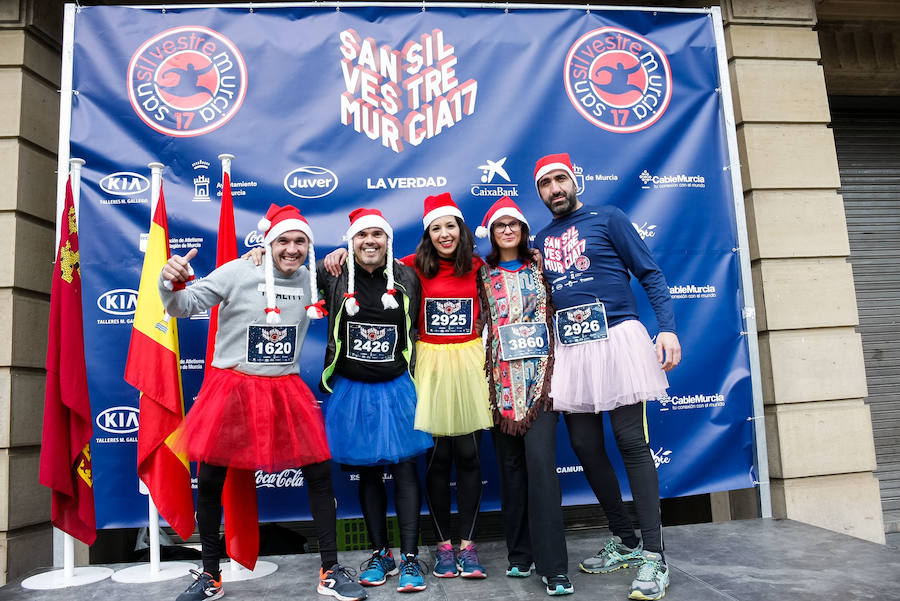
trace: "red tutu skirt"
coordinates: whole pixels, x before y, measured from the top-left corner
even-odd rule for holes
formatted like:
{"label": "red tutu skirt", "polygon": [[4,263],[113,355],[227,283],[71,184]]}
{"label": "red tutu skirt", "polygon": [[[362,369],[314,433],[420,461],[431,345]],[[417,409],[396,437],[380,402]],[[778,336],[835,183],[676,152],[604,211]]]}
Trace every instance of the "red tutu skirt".
{"label": "red tutu skirt", "polygon": [[186,453],[190,460],[250,470],[259,469],[274,471],[316,463],[331,459],[325,431],[323,415],[313,394],[298,375],[274,377],[253,376],[234,371],[208,367],[204,381],[195,403],[173,436],[170,445],[176,452]]}

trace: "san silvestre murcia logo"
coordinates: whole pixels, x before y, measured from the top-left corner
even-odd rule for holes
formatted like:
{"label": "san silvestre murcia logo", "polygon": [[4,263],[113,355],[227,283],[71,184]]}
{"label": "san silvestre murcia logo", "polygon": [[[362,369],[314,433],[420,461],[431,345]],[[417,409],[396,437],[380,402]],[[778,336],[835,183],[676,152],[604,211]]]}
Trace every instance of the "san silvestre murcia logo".
{"label": "san silvestre murcia logo", "polygon": [[619,27],[603,27],[584,34],[569,48],[564,65],[564,77],[566,93],[574,108],[587,120],[598,127],[611,132],[630,133],[645,129],[655,123],[665,112],[671,99],[673,83],[669,62],[662,50],[647,38]]}
{"label": "san silvestre murcia logo", "polygon": [[456,68],[458,60],[453,46],[445,42],[443,30],[436,29],[408,41],[398,50],[386,44],[378,45],[372,37],[363,38],[354,28],[339,32],[341,60],[340,64],[346,91],[340,95],[340,118],[342,123],[398,154],[410,146],[416,146],[454,126],[475,112],[478,82],[471,78],[462,82],[457,78]]}
{"label": "san silvestre murcia logo", "polygon": [[164,31],[145,41],[134,53],[129,64],[127,78],[129,99],[134,110],[144,123],[158,132],[175,137],[190,137],[205,134],[222,126],[236,114],[242,103],[247,90],[247,69],[241,53],[230,40],[218,32],[202,26],[183,26]]}

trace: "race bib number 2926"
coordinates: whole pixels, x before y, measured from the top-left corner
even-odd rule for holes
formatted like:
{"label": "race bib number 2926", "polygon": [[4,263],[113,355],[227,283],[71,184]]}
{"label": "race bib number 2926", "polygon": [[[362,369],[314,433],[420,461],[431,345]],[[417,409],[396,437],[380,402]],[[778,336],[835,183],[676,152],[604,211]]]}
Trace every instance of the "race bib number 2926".
{"label": "race bib number 2926", "polygon": [[606,339],[608,336],[606,315],[603,303],[597,302],[558,310],[556,316],[556,323],[557,335],[560,343],[567,346],[582,344],[589,342]]}

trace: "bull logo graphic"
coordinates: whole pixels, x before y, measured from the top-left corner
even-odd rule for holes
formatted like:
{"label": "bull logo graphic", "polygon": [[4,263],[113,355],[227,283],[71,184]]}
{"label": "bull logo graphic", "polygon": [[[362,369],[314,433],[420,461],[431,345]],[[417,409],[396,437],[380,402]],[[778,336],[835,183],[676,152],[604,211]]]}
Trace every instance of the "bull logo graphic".
{"label": "bull logo graphic", "polygon": [[283,329],[275,328],[269,329],[262,329],[261,332],[262,337],[267,341],[272,342],[278,342],[286,338],[287,334],[287,330],[282,328]]}
{"label": "bull logo graphic", "polygon": [[386,331],[384,328],[370,327],[368,328],[361,328],[361,334],[367,339],[371,341],[375,341],[384,338]]}
{"label": "bull logo graphic", "polygon": [[585,308],[581,309],[577,309],[571,310],[566,312],[566,316],[571,320],[580,323],[590,318],[591,312],[590,308]]}
{"label": "bull logo graphic", "polygon": [[445,301],[436,303],[437,310],[448,315],[456,313],[460,311],[462,307],[462,302],[457,300],[455,301]]}

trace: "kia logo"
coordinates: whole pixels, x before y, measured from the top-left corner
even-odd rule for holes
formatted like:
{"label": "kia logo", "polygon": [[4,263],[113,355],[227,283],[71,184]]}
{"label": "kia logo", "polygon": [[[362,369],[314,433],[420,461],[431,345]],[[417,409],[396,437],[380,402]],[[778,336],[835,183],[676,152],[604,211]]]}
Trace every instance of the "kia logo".
{"label": "kia logo", "polygon": [[101,295],[97,300],[97,305],[100,310],[108,314],[120,316],[133,315],[136,309],[138,292],[132,289],[123,288],[111,290]]}
{"label": "kia logo", "polygon": [[125,434],[137,432],[139,428],[139,410],[133,407],[127,406],[117,406],[106,409],[97,415],[96,422],[97,426],[104,431],[115,434]]}
{"label": "kia logo", "polygon": [[101,189],[105,192],[109,194],[128,196],[139,194],[147,191],[150,187],[150,181],[144,176],[140,174],[132,172],[117,172],[108,175],[102,179],[99,184]]}
{"label": "kia logo", "polygon": [[304,166],[293,170],[284,177],[284,187],[291,194],[300,198],[309,199],[322,198],[335,190],[338,184],[338,178],[333,172],[326,168],[315,166]]}

